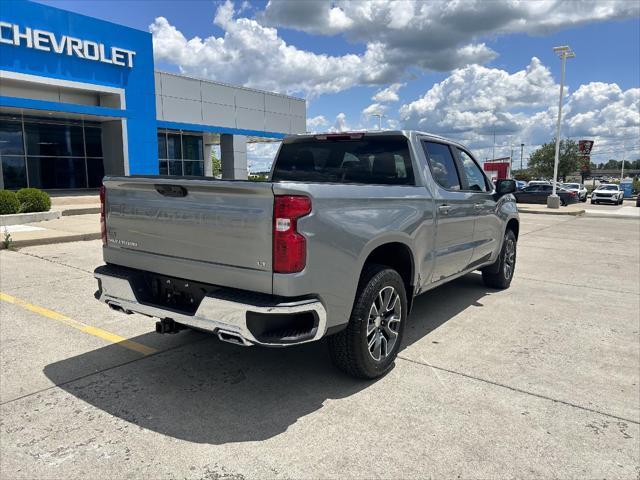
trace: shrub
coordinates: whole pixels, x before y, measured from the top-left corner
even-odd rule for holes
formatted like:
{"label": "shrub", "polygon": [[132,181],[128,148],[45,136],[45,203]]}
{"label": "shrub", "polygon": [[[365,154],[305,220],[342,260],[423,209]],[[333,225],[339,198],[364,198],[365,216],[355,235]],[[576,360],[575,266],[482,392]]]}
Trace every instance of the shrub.
{"label": "shrub", "polygon": [[14,214],[18,212],[20,205],[20,203],[15,192],[6,190],[0,190],[0,215],[10,214]]}
{"label": "shrub", "polygon": [[24,188],[17,191],[16,195],[20,205],[20,211],[25,213],[32,212],[45,212],[49,210],[51,206],[51,201],[49,195],[45,192],[35,188]]}

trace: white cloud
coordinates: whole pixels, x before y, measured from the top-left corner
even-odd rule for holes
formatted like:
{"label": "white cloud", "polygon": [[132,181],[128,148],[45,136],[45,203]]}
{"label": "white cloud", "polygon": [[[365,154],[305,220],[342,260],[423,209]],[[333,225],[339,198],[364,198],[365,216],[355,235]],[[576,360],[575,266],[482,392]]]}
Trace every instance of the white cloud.
{"label": "white cloud", "polygon": [[328,126],[329,124],[328,120],[322,115],[320,115],[309,119],[308,118],[306,123],[308,131],[315,131],[319,128]]}
{"label": "white cloud", "polygon": [[495,57],[496,53],[477,39],[490,36],[518,33],[541,34],[586,24],[591,22],[634,17],[640,15],[640,2],[625,0],[598,1],[594,0],[497,1],[475,0],[359,0],[307,1],[271,0],[258,17],[266,25],[288,27],[319,35],[343,34],[353,42],[380,45],[380,63],[402,70],[411,67],[431,70],[446,71],[472,63],[483,64]]}
{"label": "white cloud", "polygon": [[558,94],[558,88],[553,79],[550,72],[535,56],[526,69],[510,74],[503,70],[486,68],[478,65],[472,65],[453,71],[451,75],[441,82],[436,84],[422,97],[401,107],[400,116],[404,124],[412,128],[417,128],[443,134],[454,134],[471,131],[484,132],[496,130],[500,132],[515,131],[520,130],[526,121],[526,115],[519,112],[522,108],[540,107],[550,105]]}
{"label": "white cloud", "polygon": [[373,95],[372,100],[376,102],[387,103],[399,101],[398,90],[406,84],[402,83],[395,83],[390,85],[386,88],[379,91]]}
{"label": "white cloud", "polygon": [[335,132],[339,132],[350,131],[350,128],[346,120],[346,114],[341,112],[336,117],[335,123],[334,124],[330,131]]}
{"label": "white cloud", "polygon": [[248,168],[250,172],[262,172],[269,171],[278,150],[280,146],[281,142],[267,142],[263,143],[247,143],[247,158]]}
{"label": "white cloud", "polygon": [[383,114],[387,111],[388,107],[384,105],[377,103],[373,103],[367,107],[362,110],[362,115],[365,117],[369,117],[373,115],[379,114]]}
{"label": "white cloud", "polygon": [[[484,64],[498,55],[480,39],[486,37],[517,32],[540,33],[595,21],[628,17],[640,14],[640,3],[631,1],[613,1],[604,2],[547,0],[543,2],[523,1],[497,2],[436,0],[425,2],[415,0],[335,1],[290,1],[272,0],[253,19],[239,17],[242,12],[249,13],[246,5],[235,10],[233,2],[228,0],[217,7],[213,23],[224,31],[221,36],[187,38],[164,17],[157,17],[150,27],[154,42],[154,54],[157,60],[175,64],[183,72],[212,79],[280,92],[305,95],[310,98],[323,94],[340,92],[358,85],[375,85],[396,84],[415,71],[446,71],[472,64]],[[351,41],[365,45],[364,52],[358,54],[328,55],[304,50],[285,42],[273,26],[284,26],[322,35],[344,34]],[[391,90],[386,100],[373,98],[376,102],[395,101]]]}
{"label": "white cloud", "polygon": [[[400,107],[400,118],[404,127],[423,130],[457,139],[470,146],[484,150],[481,157],[490,157],[493,153],[493,132],[496,131],[497,156],[509,155],[511,143],[517,149],[520,143],[524,143],[529,147],[549,141],[555,134],[557,114],[557,99],[559,88],[548,70],[537,58],[533,58],[527,68],[514,73],[472,65],[453,71],[449,77],[431,87],[422,97]],[[603,147],[626,137],[637,144],[640,139],[640,88],[624,91],[616,84],[593,82],[581,86],[572,93],[567,87],[563,110],[562,137],[596,139],[594,155],[598,155],[598,146]]]}
{"label": "white cloud", "polygon": [[274,91],[292,94],[305,94],[311,97],[325,93],[336,93],[360,84],[382,84],[402,74],[391,67],[380,62],[381,46],[377,44],[370,44],[362,55],[351,54],[333,56],[309,52],[288,44],[279,36],[276,29],[262,26],[255,20],[244,18],[235,18],[234,4],[228,1],[219,6],[215,13],[214,23],[225,31],[222,37],[211,36],[206,38],[195,37],[188,39],[164,17],[157,17],[150,27],[154,43],[155,59],[176,64],[182,72],[202,77]]}

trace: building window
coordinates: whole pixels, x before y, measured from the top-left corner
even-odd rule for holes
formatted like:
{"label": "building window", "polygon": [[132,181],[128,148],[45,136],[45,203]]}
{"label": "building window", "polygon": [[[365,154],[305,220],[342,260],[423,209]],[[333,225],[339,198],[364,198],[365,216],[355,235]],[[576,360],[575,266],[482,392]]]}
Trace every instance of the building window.
{"label": "building window", "polygon": [[159,175],[184,176],[204,176],[204,147],[202,135],[192,133],[158,130],[158,145]]}
{"label": "building window", "polygon": [[46,189],[75,189],[96,188],[101,185],[104,171],[100,124],[87,121],[36,117],[10,114],[0,114],[0,155],[4,188],[9,189],[17,189],[29,186]]}

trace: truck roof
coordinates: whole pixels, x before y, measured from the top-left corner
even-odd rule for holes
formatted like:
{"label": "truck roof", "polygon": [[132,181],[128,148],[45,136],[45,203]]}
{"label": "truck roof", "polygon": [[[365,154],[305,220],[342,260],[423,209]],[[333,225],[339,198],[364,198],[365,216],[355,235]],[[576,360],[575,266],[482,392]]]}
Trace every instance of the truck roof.
{"label": "truck roof", "polygon": [[336,136],[356,136],[360,135],[365,136],[403,136],[410,138],[412,134],[415,135],[425,136],[436,140],[440,140],[466,148],[464,145],[457,141],[435,134],[417,130],[379,130],[364,130],[337,132],[319,132],[287,135],[283,140],[285,143],[289,140],[293,140],[309,138]]}

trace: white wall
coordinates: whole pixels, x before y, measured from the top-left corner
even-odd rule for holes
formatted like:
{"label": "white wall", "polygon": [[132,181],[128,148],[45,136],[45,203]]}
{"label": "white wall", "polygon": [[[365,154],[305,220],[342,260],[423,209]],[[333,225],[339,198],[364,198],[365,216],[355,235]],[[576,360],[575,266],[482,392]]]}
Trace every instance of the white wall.
{"label": "white wall", "polygon": [[161,72],[155,72],[155,79],[157,119],[167,121],[282,133],[304,133],[306,129],[306,100],[257,90],[238,87]]}

